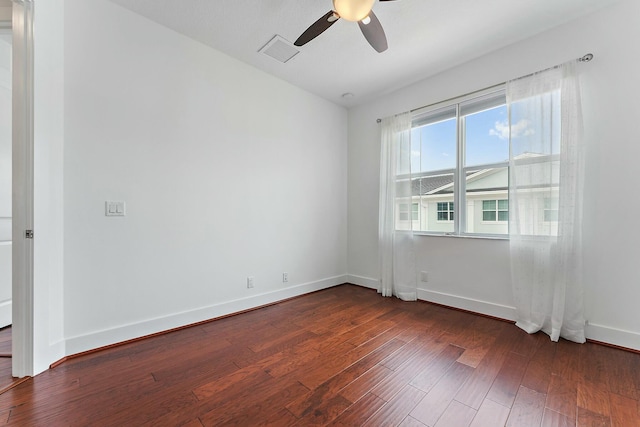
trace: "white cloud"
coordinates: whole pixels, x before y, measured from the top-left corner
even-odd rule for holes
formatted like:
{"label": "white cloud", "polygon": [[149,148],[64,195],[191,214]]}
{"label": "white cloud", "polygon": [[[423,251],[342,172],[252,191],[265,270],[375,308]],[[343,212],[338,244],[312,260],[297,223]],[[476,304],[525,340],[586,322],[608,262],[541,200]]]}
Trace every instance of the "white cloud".
{"label": "white cloud", "polygon": [[[534,129],[530,127],[530,120],[522,119],[515,124],[511,126],[511,137],[516,138],[523,136],[529,136],[535,134]],[[503,140],[508,140],[510,131],[509,125],[507,120],[496,122],[494,128],[489,130],[489,135],[498,137]]]}
{"label": "white cloud", "polygon": [[444,153],[443,151],[442,156],[447,157],[449,157],[449,154],[445,152]]}

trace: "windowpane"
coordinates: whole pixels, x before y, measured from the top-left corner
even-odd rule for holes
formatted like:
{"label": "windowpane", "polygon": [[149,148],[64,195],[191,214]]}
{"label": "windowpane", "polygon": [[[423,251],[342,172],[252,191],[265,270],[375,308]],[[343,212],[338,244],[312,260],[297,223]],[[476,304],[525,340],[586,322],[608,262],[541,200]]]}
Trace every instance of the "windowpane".
{"label": "windowpane", "polygon": [[511,117],[511,134],[512,154],[515,159],[527,157],[556,154],[560,154],[560,91],[554,91],[542,95],[524,99],[513,104],[510,111]]}
{"label": "windowpane", "polygon": [[508,161],[509,157],[509,130],[506,107],[503,103],[503,105],[468,115],[464,116],[465,144],[465,166],[478,166],[478,165],[499,163]]}
{"label": "windowpane", "polygon": [[449,107],[422,115],[413,120],[413,127],[411,135],[412,147],[412,173],[429,172],[456,168],[456,155],[457,121],[455,115],[456,108]]}
{"label": "windowpane", "polygon": [[499,235],[508,233],[508,222],[502,218],[508,217],[508,184],[509,180],[508,167],[499,167],[467,170],[465,194],[467,208],[465,226],[465,233],[471,233]]}
{"label": "windowpane", "polygon": [[495,210],[496,208],[496,201],[494,200],[484,200],[483,203],[483,210]]}
{"label": "windowpane", "polygon": [[494,211],[484,211],[483,214],[483,221],[495,221],[496,219],[496,212]]}
{"label": "windowpane", "polygon": [[408,204],[404,203],[403,203],[399,205],[399,214],[398,219],[401,221],[408,221],[409,218],[408,213]]}
{"label": "windowpane", "polygon": [[556,210],[546,210],[544,213],[544,221],[549,222],[558,221],[558,211]]}

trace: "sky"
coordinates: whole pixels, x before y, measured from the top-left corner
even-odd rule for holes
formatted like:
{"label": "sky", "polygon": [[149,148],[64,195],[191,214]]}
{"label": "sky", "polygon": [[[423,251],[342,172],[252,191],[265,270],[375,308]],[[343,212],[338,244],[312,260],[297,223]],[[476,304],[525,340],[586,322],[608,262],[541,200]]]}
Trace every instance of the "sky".
{"label": "sky", "polygon": [[[508,161],[509,157],[509,126],[507,108],[503,105],[465,116],[466,146],[465,166],[477,166]],[[514,155],[527,152],[548,154],[559,152],[559,129],[550,129],[537,126],[533,123],[559,123],[547,116],[559,114],[559,108],[549,108],[554,100],[547,100],[512,105],[512,120],[511,130]],[[456,122],[453,118],[413,129],[411,136],[411,173],[456,169]],[[543,136],[552,134],[553,148],[549,143],[550,139]]]}

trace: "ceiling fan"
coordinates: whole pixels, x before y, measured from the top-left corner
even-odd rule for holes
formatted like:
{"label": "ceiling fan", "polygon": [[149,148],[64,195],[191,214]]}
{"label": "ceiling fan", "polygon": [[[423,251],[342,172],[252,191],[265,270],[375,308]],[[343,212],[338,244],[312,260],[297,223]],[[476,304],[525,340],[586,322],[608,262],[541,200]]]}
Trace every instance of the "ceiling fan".
{"label": "ceiling fan", "polygon": [[[327,13],[311,25],[293,44],[297,46],[302,46],[317,37],[326,30],[338,20],[342,18],[349,21],[357,22],[364,36],[369,43],[376,51],[381,52],[385,51],[388,47],[386,37],[383,29],[378,19],[372,10],[372,8],[376,0],[333,0],[334,9]],[[395,1],[393,0],[378,0],[381,1]]]}

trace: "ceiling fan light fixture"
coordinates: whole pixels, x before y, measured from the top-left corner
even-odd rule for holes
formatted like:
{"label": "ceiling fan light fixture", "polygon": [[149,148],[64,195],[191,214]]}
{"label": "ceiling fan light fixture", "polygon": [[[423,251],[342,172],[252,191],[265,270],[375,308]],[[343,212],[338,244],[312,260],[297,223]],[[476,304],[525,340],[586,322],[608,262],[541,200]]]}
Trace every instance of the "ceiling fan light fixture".
{"label": "ceiling fan light fixture", "polygon": [[342,19],[355,22],[360,21],[367,18],[374,4],[375,0],[333,0],[334,9]]}
{"label": "ceiling fan light fixture", "polygon": [[369,17],[368,15],[363,19],[361,21],[364,25],[368,25],[371,21],[370,15]]}

